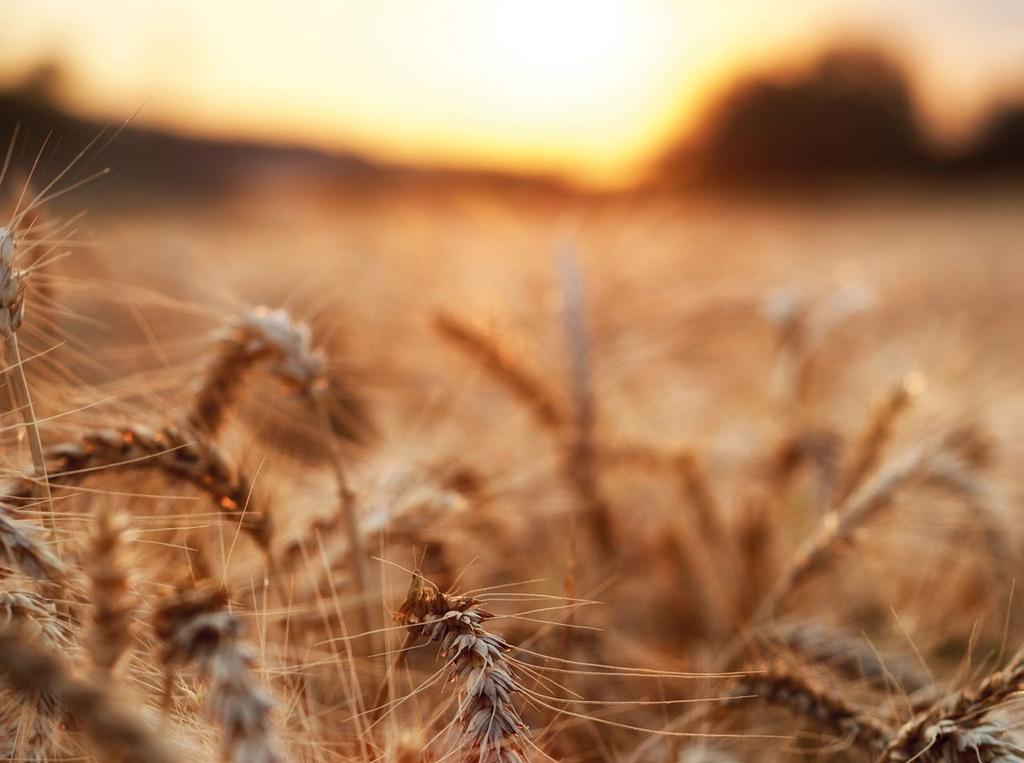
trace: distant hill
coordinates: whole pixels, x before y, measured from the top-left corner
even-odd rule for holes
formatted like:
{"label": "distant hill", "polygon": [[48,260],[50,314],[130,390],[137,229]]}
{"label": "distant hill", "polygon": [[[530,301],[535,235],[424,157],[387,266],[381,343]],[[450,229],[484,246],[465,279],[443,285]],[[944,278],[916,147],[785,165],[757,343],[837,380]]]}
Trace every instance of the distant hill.
{"label": "distant hill", "polygon": [[370,189],[398,184],[481,188],[561,194],[572,190],[558,178],[440,167],[418,167],[374,161],[351,152],[329,152],[303,146],[274,144],[251,141],[197,138],[137,125],[107,125],[72,114],[58,106],[45,70],[10,90],[0,92],[0,144],[4,149],[17,124],[20,129],[12,164],[13,175],[24,177],[46,141],[37,175],[44,181],[61,170],[89,143],[104,133],[75,170],[61,182],[65,185],[109,165],[114,181],[96,183],[85,192],[105,198],[140,200],[178,194],[218,196],[238,189],[260,178],[283,177],[315,183],[326,190]]}

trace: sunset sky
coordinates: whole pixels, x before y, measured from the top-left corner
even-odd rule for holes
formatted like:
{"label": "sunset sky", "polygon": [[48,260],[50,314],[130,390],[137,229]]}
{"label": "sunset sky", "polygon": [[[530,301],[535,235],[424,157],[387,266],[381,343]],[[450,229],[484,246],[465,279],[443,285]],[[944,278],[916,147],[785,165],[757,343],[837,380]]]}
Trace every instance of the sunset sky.
{"label": "sunset sky", "polygon": [[850,37],[882,43],[910,63],[924,108],[938,132],[953,136],[969,128],[995,96],[1020,93],[1024,71],[1024,2],[1016,0],[729,0],[328,0],[221,2],[205,0],[0,0],[0,81],[10,81],[41,60],[55,60],[69,72],[65,98],[77,111],[117,120],[141,108],[139,121],[198,133],[292,140],[330,148],[351,148],[389,159],[561,173],[594,184],[613,185],[629,181],[699,114],[700,107],[736,73],[753,64],[800,59],[830,39]]}

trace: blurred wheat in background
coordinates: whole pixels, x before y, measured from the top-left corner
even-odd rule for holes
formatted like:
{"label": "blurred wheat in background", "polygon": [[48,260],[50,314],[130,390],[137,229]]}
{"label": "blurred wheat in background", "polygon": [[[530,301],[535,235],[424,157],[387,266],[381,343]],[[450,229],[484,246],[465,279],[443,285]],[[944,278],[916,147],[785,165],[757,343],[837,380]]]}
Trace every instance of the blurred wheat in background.
{"label": "blurred wheat in background", "polygon": [[[1020,96],[1024,17],[1013,4],[780,3],[769,21],[746,1],[721,11],[643,0],[394,4],[297,3],[294,9],[103,1],[90,11],[56,0],[16,4],[0,31],[0,335],[4,357],[0,414],[0,755],[5,760],[431,763],[841,761],[1023,761],[1024,626],[1016,580],[1022,561],[1024,269],[1024,126]],[[808,33],[802,19],[831,22],[842,34]]]}

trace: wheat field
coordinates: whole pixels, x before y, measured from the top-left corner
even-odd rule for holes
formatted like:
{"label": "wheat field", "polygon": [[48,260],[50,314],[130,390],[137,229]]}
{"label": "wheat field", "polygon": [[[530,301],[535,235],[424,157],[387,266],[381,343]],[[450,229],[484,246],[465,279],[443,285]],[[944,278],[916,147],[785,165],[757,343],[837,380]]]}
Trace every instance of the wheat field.
{"label": "wheat field", "polygon": [[1004,188],[856,193],[800,199],[558,198],[414,189],[332,195],[265,182],[232,199],[101,208],[79,218],[65,201],[10,204],[0,266],[5,363],[0,608],[1,750],[5,760],[503,762],[1024,761],[1018,702],[1024,683],[1019,571],[1023,323],[1020,194]]}

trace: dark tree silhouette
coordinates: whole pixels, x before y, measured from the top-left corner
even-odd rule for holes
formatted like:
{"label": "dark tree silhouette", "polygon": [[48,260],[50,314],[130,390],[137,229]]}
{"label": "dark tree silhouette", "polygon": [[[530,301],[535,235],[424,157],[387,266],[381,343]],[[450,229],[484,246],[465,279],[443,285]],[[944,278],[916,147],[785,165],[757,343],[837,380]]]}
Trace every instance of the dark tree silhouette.
{"label": "dark tree silhouette", "polygon": [[842,48],[826,53],[798,78],[786,80],[754,77],[738,82],[712,109],[698,133],[671,152],[660,169],[665,180],[688,179],[704,184],[736,185],[746,182],[787,182],[903,171],[920,168],[928,161],[903,69],[884,54],[861,48]]}
{"label": "dark tree silhouette", "polygon": [[957,168],[974,173],[985,173],[1015,171],[1020,173],[1024,168],[1024,102],[1004,105],[993,113],[981,130],[972,150],[955,162]]}

